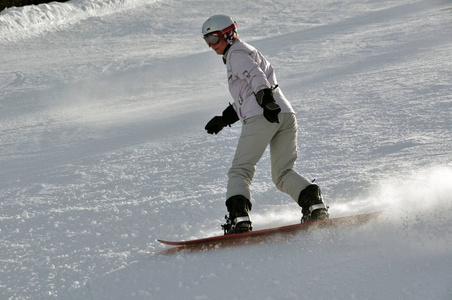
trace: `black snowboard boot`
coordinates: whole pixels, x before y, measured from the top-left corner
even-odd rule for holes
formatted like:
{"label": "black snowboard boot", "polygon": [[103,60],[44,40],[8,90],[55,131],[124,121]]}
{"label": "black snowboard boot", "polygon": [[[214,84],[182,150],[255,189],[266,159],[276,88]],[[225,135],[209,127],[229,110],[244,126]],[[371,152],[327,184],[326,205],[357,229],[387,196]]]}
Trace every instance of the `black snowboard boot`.
{"label": "black snowboard boot", "polygon": [[226,223],[227,224],[221,225],[225,235],[239,233],[248,232],[252,230],[251,222],[248,213],[251,209],[252,204],[247,198],[241,195],[237,195],[229,198],[226,202],[226,205],[230,216],[225,215]]}
{"label": "black snowboard boot", "polygon": [[322,199],[320,188],[315,184],[311,184],[301,191],[298,201],[299,206],[302,207],[302,213],[303,215],[301,219],[301,223],[310,222],[328,219],[329,218],[328,207],[324,203]]}

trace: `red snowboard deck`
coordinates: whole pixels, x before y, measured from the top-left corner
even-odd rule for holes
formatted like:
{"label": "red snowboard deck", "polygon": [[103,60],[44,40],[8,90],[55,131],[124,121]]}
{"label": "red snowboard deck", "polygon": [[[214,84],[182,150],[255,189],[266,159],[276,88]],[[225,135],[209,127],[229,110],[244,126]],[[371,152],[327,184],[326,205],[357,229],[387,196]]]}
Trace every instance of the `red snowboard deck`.
{"label": "red snowboard deck", "polygon": [[179,246],[179,248],[194,248],[198,247],[205,248],[211,248],[220,245],[235,243],[239,243],[247,244],[261,241],[275,235],[303,231],[320,228],[351,226],[355,226],[367,223],[381,215],[383,211],[378,211],[376,212],[363,214],[343,217],[333,218],[321,221],[304,223],[284,226],[259,230],[244,233],[216,236],[192,240],[180,241],[170,241],[158,239],[161,243],[173,246]]}

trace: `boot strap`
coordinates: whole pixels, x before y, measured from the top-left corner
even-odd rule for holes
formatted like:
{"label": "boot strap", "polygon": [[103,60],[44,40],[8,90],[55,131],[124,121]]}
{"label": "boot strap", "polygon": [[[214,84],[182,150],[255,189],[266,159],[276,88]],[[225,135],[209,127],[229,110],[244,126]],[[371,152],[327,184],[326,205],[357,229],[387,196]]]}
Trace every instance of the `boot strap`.
{"label": "boot strap", "polygon": [[241,222],[243,222],[250,221],[250,220],[249,216],[241,216],[243,217],[238,217],[234,219],[235,224],[237,224]]}
{"label": "boot strap", "polygon": [[328,209],[326,205],[323,203],[319,204],[312,205],[310,208],[309,206],[309,213],[311,213],[315,210],[320,209]]}

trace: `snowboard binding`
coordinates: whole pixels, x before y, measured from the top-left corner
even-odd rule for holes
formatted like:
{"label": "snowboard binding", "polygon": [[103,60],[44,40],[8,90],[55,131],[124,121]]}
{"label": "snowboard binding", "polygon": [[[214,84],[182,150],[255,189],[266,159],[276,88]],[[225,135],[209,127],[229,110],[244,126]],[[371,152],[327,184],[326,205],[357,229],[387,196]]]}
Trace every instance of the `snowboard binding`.
{"label": "snowboard binding", "polygon": [[221,226],[224,231],[224,235],[240,233],[248,232],[252,231],[252,228],[250,219],[248,215],[246,216],[242,216],[232,219],[225,215],[226,222],[227,223]]}
{"label": "snowboard binding", "polygon": [[329,207],[325,205],[322,198],[320,188],[315,184],[311,184],[302,191],[299,196],[298,203],[302,208],[302,214],[301,223],[319,221],[329,219],[329,215],[328,211]]}
{"label": "snowboard binding", "polygon": [[301,219],[301,223],[319,221],[329,219],[329,215],[328,210],[330,208],[323,203],[321,204],[312,205],[312,206],[308,208],[309,213],[303,213],[303,209],[302,211],[303,215]]}
{"label": "snowboard binding", "polygon": [[249,216],[248,211],[250,211],[252,205],[249,199],[241,195],[231,196],[226,202],[226,205],[228,209],[229,216],[225,215],[226,224],[222,225],[222,229],[224,230],[224,235],[240,233],[248,232],[252,231],[251,222]]}

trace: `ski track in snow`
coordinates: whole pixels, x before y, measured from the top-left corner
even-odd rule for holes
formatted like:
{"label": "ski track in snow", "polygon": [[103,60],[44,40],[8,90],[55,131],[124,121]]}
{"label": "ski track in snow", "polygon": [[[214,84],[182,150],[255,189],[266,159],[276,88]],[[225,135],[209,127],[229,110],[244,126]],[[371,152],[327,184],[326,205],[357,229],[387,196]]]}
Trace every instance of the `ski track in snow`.
{"label": "ski track in snow", "polygon": [[[446,0],[360,1],[301,1],[295,0],[251,2],[239,1],[213,1],[73,0],[68,2],[7,9],[0,14],[0,137],[0,299],[236,299],[244,297],[255,299],[452,299],[452,235],[451,226],[452,198],[452,92],[452,22],[452,3]],[[228,169],[240,131],[239,123],[213,137],[203,131],[206,122],[225,108],[229,100],[222,61],[204,45],[199,29],[208,16],[227,12],[238,22],[240,36],[261,50],[275,66],[280,85],[296,110],[300,128],[298,171],[319,182],[332,217],[387,209],[379,223],[356,228],[325,230],[278,239],[265,244],[167,256],[159,254],[164,248],[155,239],[190,239],[220,234]],[[264,154],[253,182],[253,227],[259,229],[298,222],[301,214],[297,204],[274,188],[269,173],[269,153]]]}

